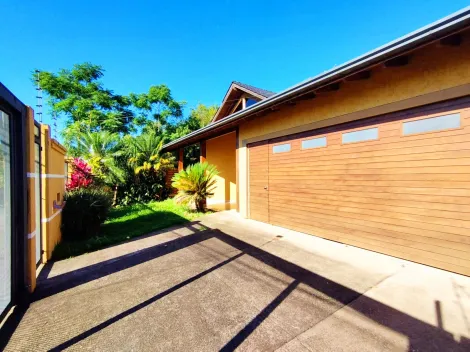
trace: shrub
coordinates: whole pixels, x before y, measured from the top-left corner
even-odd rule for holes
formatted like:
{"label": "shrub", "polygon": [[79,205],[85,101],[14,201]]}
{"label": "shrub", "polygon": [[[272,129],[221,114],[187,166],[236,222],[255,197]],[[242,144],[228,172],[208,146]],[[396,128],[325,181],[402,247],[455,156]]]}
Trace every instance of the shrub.
{"label": "shrub", "polygon": [[69,191],[81,188],[85,188],[89,186],[93,183],[93,179],[91,166],[86,163],[83,159],[79,158],[74,158],[72,164],[72,172],[70,180],[66,186],[67,191]]}
{"label": "shrub", "polygon": [[135,174],[133,169],[129,168],[124,183],[120,184],[117,193],[117,203],[121,205],[128,205],[136,203],[146,203],[152,201],[159,201],[164,200],[169,196],[170,190],[166,187],[165,177],[166,171],[161,170],[157,172],[151,171],[145,171]]}
{"label": "shrub", "polygon": [[65,240],[77,240],[87,238],[98,234],[100,226],[106,219],[112,204],[112,197],[110,193],[102,189],[94,188],[80,188],[66,192],[64,197],[65,203],[62,213],[62,217],[61,232]]}
{"label": "shrub", "polygon": [[212,196],[215,188],[216,181],[214,178],[219,174],[215,166],[205,162],[203,163],[198,163],[189,166],[185,169],[174,175],[172,179],[172,186],[178,190],[178,194],[174,198],[176,202],[190,205],[194,205],[197,211],[204,211],[206,198]]}

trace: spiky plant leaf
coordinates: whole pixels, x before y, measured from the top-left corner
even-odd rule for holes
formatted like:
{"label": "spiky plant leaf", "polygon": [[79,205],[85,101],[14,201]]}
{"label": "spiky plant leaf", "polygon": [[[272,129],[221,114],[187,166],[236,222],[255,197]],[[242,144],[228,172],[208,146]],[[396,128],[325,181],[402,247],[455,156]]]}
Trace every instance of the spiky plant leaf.
{"label": "spiky plant leaf", "polygon": [[185,169],[174,175],[172,179],[172,186],[179,190],[175,197],[175,201],[182,204],[194,205],[198,211],[203,211],[204,205],[206,198],[213,196],[216,184],[216,180],[215,177],[219,174],[215,166],[206,162],[202,163],[198,163],[189,166]]}

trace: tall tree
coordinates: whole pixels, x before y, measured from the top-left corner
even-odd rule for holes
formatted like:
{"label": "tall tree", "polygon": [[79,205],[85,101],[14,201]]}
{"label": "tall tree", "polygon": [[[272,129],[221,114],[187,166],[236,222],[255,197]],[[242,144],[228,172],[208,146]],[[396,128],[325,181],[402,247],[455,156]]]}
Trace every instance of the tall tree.
{"label": "tall tree", "polygon": [[[105,88],[101,80],[104,74],[104,69],[100,66],[89,63],[75,64],[72,69],[63,69],[56,73],[42,71],[39,75],[39,80],[42,88],[47,94],[48,102],[53,112],[67,117],[67,127],[63,134],[64,142],[69,149],[79,149],[77,137],[78,133],[106,131],[113,133],[126,134],[140,131],[140,129],[162,131],[168,125],[176,124],[182,118],[182,107],[185,103],[174,101],[169,88],[164,85],[151,86],[148,92],[139,94],[131,93],[127,96],[115,94],[112,90]],[[32,78],[37,78],[35,73]]]}
{"label": "tall tree", "polygon": [[177,125],[182,119],[182,107],[184,106],[184,102],[178,102],[173,99],[169,88],[164,85],[159,85],[157,86],[152,86],[147,93],[136,94],[131,93],[129,97],[132,104],[135,109],[136,117],[134,121],[137,126],[142,126],[145,132],[154,131],[161,134],[167,126]]}
{"label": "tall tree", "polygon": [[[101,66],[88,63],[74,65],[72,69],[62,69],[57,73],[42,71],[39,74],[39,81],[42,88],[47,94],[48,102],[53,112],[64,115],[68,118],[67,125],[78,122],[89,132],[94,132],[102,130],[106,130],[110,132],[128,132],[134,115],[130,108],[131,104],[130,97],[114,94],[113,91],[105,88],[100,80],[104,74],[104,70]],[[36,78],[35,73],[32,78]]]}
{"label": "tall tree", "polygon": [[219,107],[216,105],[207,106],[203,104],[198,104],[196,107],[191,109],[190,118],[192,118],[198,121],[199,121],[200,128],[205,126],[209,124],[216,113]]}

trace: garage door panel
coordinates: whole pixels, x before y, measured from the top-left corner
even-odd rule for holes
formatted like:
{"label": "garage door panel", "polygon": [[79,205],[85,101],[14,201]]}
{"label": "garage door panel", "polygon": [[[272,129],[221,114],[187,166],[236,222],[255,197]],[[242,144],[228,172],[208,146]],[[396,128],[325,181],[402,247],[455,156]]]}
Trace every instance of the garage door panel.
{"label": "garage door panel", "polygon": [[[355,152],[351,150],[347,152],[333,154],[323,153],[312,153],[308,150],[299,151],[295,156],[291,155],[285,155],[273,156],[272,160],[287,161],[294,163],[307,159],[307,161],[313,161],[320,164],[320,162],[328,162],[328,164],[343,163],[352,159],[357,163],[367,163],[381,161],[419,160],[457,158],[470,158],[470,142],[447,144],[439,145],[425,146],[418,148],[401,148],[377,151],[369,151]],[[323,146],[321,149],[328,148]]]}
{"label": "garage door panel", "polygon": [[315,162],[305,159],[300,162],[293,162],[289,160],[280,161],[279,164],[271,169],[276,170],[276,167],[289,167],[294,168],[296,165],[301,164],[305,167],[310,167],[314,170],[341,170],[346,171],[352,169],[356,169],[395,168],[421,167],[454,166],[470,166],[470,158],[466,158],[464,159],[449,159],[429,160],[405,161],[407,162],[398,161],[384,162],[382,161],[370,163],[358,163],[354,162],[346,164],[338,164],[332,163],[328,164]]}
{"label": "garage door panel", "polygon": [[[349,148],[349,145],[333,146],[329,145],[325,147],[309,150],[299,150],[297,155],[289,155],[275,156],[273,160],[285,160],[294,163],[299,160],[306,159],[311,162],[317,162],[327,161],[332,163],[339,160],[340,161],[355,159],[359,159],[362,161],[373,161],[365,158],[403,156],[412,155],[412,158],[416,158],[423,154],[423,159],[428,159],[427,153],[442,153],[455,151],[468,152],[470,148],[470,135],[463,135],[464,140],[454,143],[445,141],[443,144],[437,144],[432,140],[422,145],[416,146],[408,146],[400,143],[392,146],[388,145],[388,147],[382,145],[376,146],[356,148]],[[441,157],[446,158],[446,154],[440,154]],[[387,161],[392,161],[395,159],[388,159]],[[272,165],[277,167],[279,165]]]}
{"label": "garage door panel", "polygon": [[340,158],[314,157],[302,155],[303,153],[297,157],[291,156],[292,157],[275,158],[271,159],[282,165],[295,165],[299,163],[306,163],[306,165],[314,167],[316,166],[331,165],[343,165],[352,161],[353,159],[353,164],[361,164],[382,163],[395,162],[424,161],[436,160],[435,164],[440,165],[441,160],[470,159],[470,147],[469,149],[448,151],[441,152],[437,151],[425,153],[407,153],[396,155],[387,155],[371,157],[367,157],[344,155]]}
{"label": "garage door panel", "polygon": [[291,178],[304,177],[308,176],[311,180],[328,180],[332,182],[349,180],[370,181],[447,181],[447,180],[469,182],[469,175],[465,173],[457,174],[446,173],[442,174],[413,173],[407,174],[400,174],[368,173],[354,173],[318,174],[317,172],[313,173],[310,171],[286,171],[282,172],[276,171],[270,171],[270,179],[280,178],[282,176]]}
{"label": "garage door panel", "polygon": [[[311,213],[322,213],[337,216],[339,221],[344,217],[369,220],[373,221],[392,224],[419,229],[425,229],[461,235],[470,237],[469,229],[463,225],[468,225],[467,221],[438,218],[408,214],[366,210],[344,206],[343,207],[318,205],[312,204],[289,204],[288,208],[303,213],[307,220]],[[270,214],[275,203],[270,200]]]}
{"label": "garage door panel", "polygon": [[283,217],[272,217],[271,222],[279,221],[283,223],[287,223],[291,226],[295,226],[305,229],[303,232],[311,233],[316,235],[319,234],[333,238],[337,238],[340,242],[345,239],[355,240],[372,245],[381,247],[386,246],[391,249],[405,253],[418,255],[465,267],[470,268],[470,260],[468,260],[468,252],[460,251],[404,239],[395,238],[385,235],[377,235],[364,231],[358,231],[342,228],[339,226],[330,226],[320,223],[304,223]]}
{"label": "garage door panel", "polygon": [[394,175],[425,174],[449,174],[453,176],[455,174],[468,174],[470,171],[470,166],[454,166],[421,167],[393,168],[382,168],[384,169],[376,168],[370,169],[364,168],[353,170],[347,170],[347,173],[341,170],[316,170],[313,173],[311,168],[299,165],[294,168],[292,167],[272,167],[269,171],[274,174],[282,174],[289,175],[289,172],[295,173],[306,173],[314,175],[331,176],[364,175]]}
{"label": "garage door panel", "polygon": [[308,184],[312,183],[320,185],[333,184],[340,186],[346,185],[357,186],[384,187],[423,188],[441,188],[460,189],[466,194],[466,190],[470,188],[470,181],[461,181],[452,179],[444,180],[378,180],[350,179],[346,176],[342,179],[331,180],[327,179],[319,179],[312,175],[290,175],[286,176],[274,175],[269,175],[269,182],[273,184],[282,183],[284,182]]}
{"label": "garage door panel", "polygon": [[[369,206],[376,206],[380,205],[392,207],[403,207],[409,209],[416,209],[433,210],[449,212],[454,212],[457,214],[464,213],[469,213],[468,216],[470,216],[470,205],[463,203],[466,205],[458,204],[453,204],[457,197],[449,197],[448,204],[429,201],[424,202],[409,200],[409,198],[406,200],[392,199],[389,197],[378,196],[377,198],[367,197],[362,193],[358,194],[358,196],[342,195],[341,196],[335,195],[318,194],[317,192],[304,192],[295,197],[300,201],[308,201],[310,200],[320,202],[342,202],[367,204]],[[270,190],[270,195],[274,200],[277,196],[290,201],[291,197],[285,195],[286,190],[282,191]],[[467,201],[463,198],[463,202]]]}
{"label": "garage door panel", "polygon": [[380,232],[395,232],[432,238],[440,240],[452,242],[449,248],[455,248],[456,244],[470,245],[470,240],[469,236],[456,235],[437,231],[403,226],[392,223],[377,222],[370,219],[365,218],[343,217],[339,219],[337,215],[333,215],[319,212],[308,212],[308,214],[303,214],[298,211],[290,209],[286,211],[280,208],[272,207],[269,212],[273,213],[273,218],[285,216],[290,219],[295,219],[295,221],[313,221],[331,223],[339,223],[341,220],[341,226],[348,227],[362,227],[375,228]]}
{"label": "garage door panel", "polygon": [[[366,249],[385,254],[421,263],[436,267],[470,276],[470,268],[441,261],[439,261],[429,257],[424,257],[420,255],[407,253],[391,249],[389,247],[372,245],[368,243],[361,241],[343,237],[341,238],[334,236],[318,233],[315,236],[347,244]],[[310,230],[299,226],[273,222],[274,225],[285,227],[297,231],[309,233],[314,233]]]}
{"label": "garage door panel", "polygon": [[[403,202],[401,206],[395,205],[390,205],[368,202],[356,202],[348,200],[347,202],[348,206],[359,209],[361,211],[381,211],[389,213],[394,213],[411,214],[415,215],[459,220],[470,221],[470,213],[468,212],[441,210],[442,209],[433,209],[426,206],[420,207],[413,207]],[[336,200],[313,197],[308,198],[300,194],[297,196],[295,200],[284,194],[272,194],[275,192],[271,192],[270,195],[271,202],[281,202],[287,205],[293,205],[303,203],[314,204],[315,206],[336,207],[343,207],[345,203],[344,199],[337,198]]]}
{"label": "garage door panel", "polygon": [[318,190],[347,191],[365,192],[384,193],[410,194],[417,195],[453,196],[465,198],[465,204],[468,204],[468,198],[470,195],[470,190],[466,189],[423,188],[403,187],[377,187],[371,186],[349,185],[319,184],[314,181],[307,181],[303,180],[302,182],[289,180],[282,180],[277,182],[275,181],[269,183],[270,189],[275,190],[279,188],[296,189],[297,193],[302,193],[306,190]]}
{"label": "garage door panel", "polygon": [[[351,148],[340,145],[332,145],[329,143],[327,147],[302,150],[298,152],[304,157],[313,158],[320,160],[352,159],[358,157],[367,157],[386,156],[430,153],[457,150],[468,150],[470,147],[470,134],[464,134],[461,139],[455,142],[444,140],[440,144],[434,138],[424,143],[404,143],[406,142],[387,145],[377,144],[373,146],[365,147],[364,146]],[[287,155],[286,159],[290,159]]]}
{"label": "garage door panel", "polygon": [[[370,249],[383,252],[384,247],[399,253],[416,256],[423,258],[434,259],[446,263],[461,266],[461,267],[470,269],[470,264],[468,260],[464,259],[423,250],[410,247],[406,245],[403,246],[390,243],[380,240],[379,241],[365,237],[364,234],[360,236],[350,234],[337,231],[328,230],[323,227],[319,227],[308,224],[304,224],[283,219],[279,224],[283,223],[285,227],[296,228],[303,232],[314,234],[317,236],[328,238],[343,243],[361,243],[369,245],[368,249]],[[274,218],[273,222],[276,222]]]}
{"label": "garage door panel", "polygon": [[[373,247],[367,249],[372,249],[376,251],[383,251],[383,248],[387,248],[394,251],[402,253],[436,260],[470,269],[470,262],[468,259],[455,257],[454,255],[450,255],[442,254],[431,251],[428,249],[420,249],[409,246],[409,244],[402,245],[386,242],[387,236],[383,236],[383,238],[379,240],[367,237],[367,233],[363,231],[360,235],[345,231],[345,232],[330,230],[323,226],[317,226],[309,224],[297,222],[292,220],[279,218],[280,223],[286,224],[289,228],[295,227],[301,229],[301,231],[322,237],[326,237],[339,242],[346,243],[349,241],[355,241],[366,244]],[[272,218],[271,223],[276,223],[276,218]],[[284,226],[278,224],[278,226]]]}
{"label": "garage door panel", "polygon": [[[334,195],[338,195],[338,194],[351,197],[361,197],[370,198],[370,201],[374,202],[377,200],[387,199],[420,202],[424,204],[433,203],[438,203],[449,204],[457,206],[469,204],[467,197],[452,196],[432,195],[412,194],[400,193],[368,192],[349,190],[340,192],[340,193],[335,190],[321,189],[313,190],[308,188],[302,189],[302,194]],[[269,189],[271,191],[288,192],[291,187],[284,188],[277,186],[279,187]]]}
{"label": "garage door panel", "polygon": [[290,215],[282,213],[282,211],[275,211],[270,214],[272,221],[291,221],[294,223],[305,223],[327,229],[373,238],[379,240],[383,237],[385,242],[389,242],[401,245],[409,245],[414,248],[426,250],[437,253],[449,255],[468,260],[470,257],[470,244],[430,237],[391,230],[386,230],[374,227],[345,222],[334,222],[314,215],[307,221],[301,218],[299,219]]}

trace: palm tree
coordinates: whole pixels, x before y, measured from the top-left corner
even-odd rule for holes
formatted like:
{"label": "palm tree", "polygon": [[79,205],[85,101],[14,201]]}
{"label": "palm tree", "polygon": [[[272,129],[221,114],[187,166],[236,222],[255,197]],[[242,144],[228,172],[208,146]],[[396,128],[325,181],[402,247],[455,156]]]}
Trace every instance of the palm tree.
{"label": "palm tree", "polygon": [[161,170],[163,171],[168,168],[173,167],[174,157],[169,153],[162,154],[161,152],[164,140],[162,136],[158,135],[154,132],[147,132],[149,133],[144,133],[134,138],[130,137],[130,136],[126,139],[127,153],[129,157],[129,164],[133,167],[136,174],[147,172],[153,172],[155,173]]}
{"label": "palm tree", "polygon": [[206,198],[212,196],[216,183],[215,177],[219,174],[215,166],[206,162],[202,163],[198,163],[189,166],[185,169],[174,175],[172,181],[173,181],[172,186],[179,190],[174,199],[178,202],[184,204],[194,204],[197,211],[204,211],[205,209]]}
{"label": "palm tree", "polygon": [[117,160],[123,153],[121,147],[120,138],[118,134],[110,133],[106,131],[102,131],[98,132],[84,132],[80,133],[77,139],[78,148],[82,151],[83,158],[91,165],[94,176],[106,184],[114,187],[114,205],[116,202],[118,184],[124,181],[125,171],[118,165]]}

